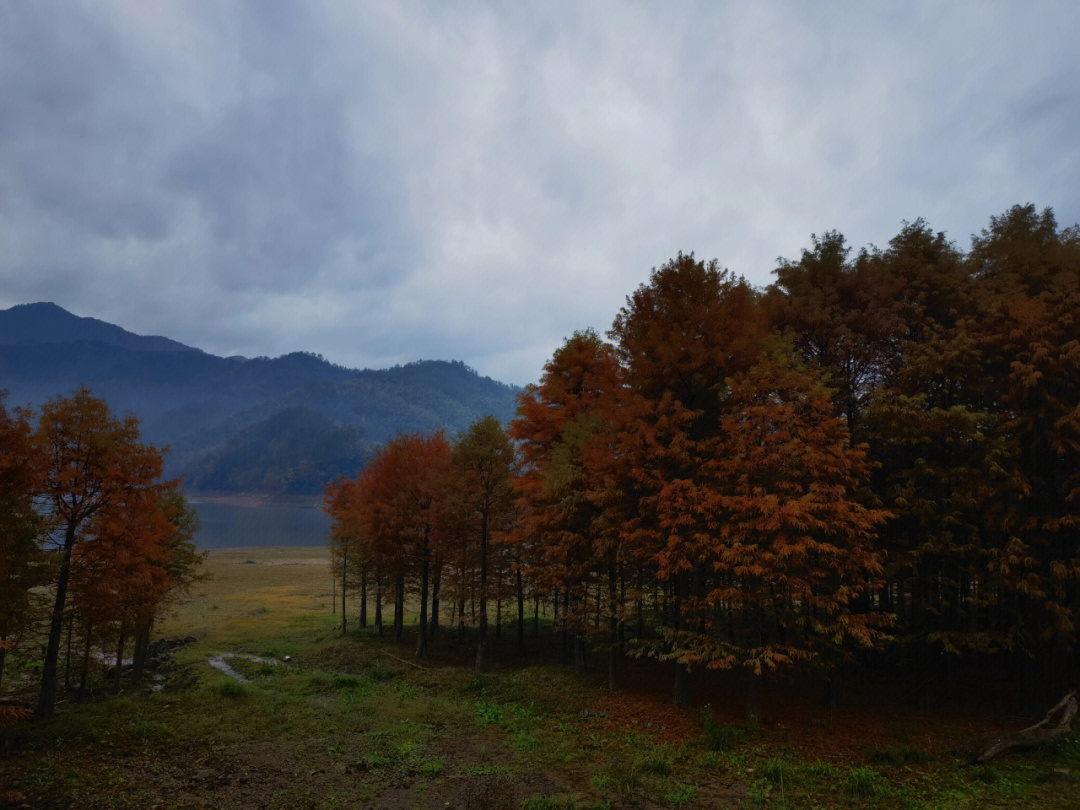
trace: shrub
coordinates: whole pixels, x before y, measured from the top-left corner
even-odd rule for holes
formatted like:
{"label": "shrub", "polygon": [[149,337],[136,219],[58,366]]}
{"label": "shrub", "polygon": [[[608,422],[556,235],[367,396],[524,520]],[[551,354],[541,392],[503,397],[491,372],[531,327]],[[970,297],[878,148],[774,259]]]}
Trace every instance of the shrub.
{"label": "shrub", "polygon": [[740,741],[744,734],[741,730],[732,727],[716,724],[711,705],[705,705],[701,712],[703,740],[705,748],[710,751],[722,751],[730,749],[736,741]]}
{"label": "shrub", "polygon": [[880,774],[869,768],[859,768],[852,772],[845,786],[848,793],[852,795],[866,798],[875,797],[881,793]]}

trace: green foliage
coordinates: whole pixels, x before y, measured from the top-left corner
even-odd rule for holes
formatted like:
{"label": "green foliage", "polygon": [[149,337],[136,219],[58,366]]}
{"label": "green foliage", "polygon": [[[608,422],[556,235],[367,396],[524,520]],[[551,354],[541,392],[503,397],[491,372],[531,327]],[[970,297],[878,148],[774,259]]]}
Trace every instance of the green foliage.
{"label": "green foliage", "polygon": [[796,771],[789,762],[782,758],[777,757],[769,760],[766,764],[763,770],[764,777],[772,784],[776,786],[789,786],[795,781],[796,775]]}
{"label": "green foliage", "polygon": [[864,767],[853,770],[845,784],[845,791],[854,796],[865,798],[870,798],[878,796],[883,792],[882,777],[874,770]]}
{"label": "green foliage", "polygon": [[725,751],[729,749],[737,742],[745,742],[746,732],[740,729],[716,723],[711,705],[707,705],[702,708],[701,715],[703,743],[707,750],[715,752]]}
{"label": "green foliage", "polygon": [[250,691],[246,685],[233,679],[229,679],[220,683],[216,688],[216,692],[223,697],[233,699],[237,699],[247,697]]}

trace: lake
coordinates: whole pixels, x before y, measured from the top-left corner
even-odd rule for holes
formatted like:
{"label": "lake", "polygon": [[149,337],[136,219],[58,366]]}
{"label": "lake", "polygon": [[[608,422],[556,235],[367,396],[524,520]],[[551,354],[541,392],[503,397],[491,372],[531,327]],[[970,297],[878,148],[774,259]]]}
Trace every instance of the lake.
{"label": "lake", "polygon": [[245,505],[191,499],[190,503],[199,514],[200,528],[195,538],[197,546],[202,549],[228,548],[258,546],[325,546],[328,542],[331,522],[328,515],[318,507],[269,502]]}

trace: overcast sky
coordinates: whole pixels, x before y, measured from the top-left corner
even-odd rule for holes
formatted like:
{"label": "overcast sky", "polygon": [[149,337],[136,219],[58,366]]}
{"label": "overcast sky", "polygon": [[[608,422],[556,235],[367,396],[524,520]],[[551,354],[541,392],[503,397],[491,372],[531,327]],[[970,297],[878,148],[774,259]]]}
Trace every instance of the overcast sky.
{"label": "overcast sky", "polygon": [[219,354],[275,355],[302,348],[350,366],[380,367],[417,359],[461,359],[489,376],[520,384],[532,381],[561,339],[578,327],[606,329],[629,292],[679,249],[712,259],[763,286],[780,256],[796,257],[814,232],[839,228],[853,245],[886,244],[904,219],[925,218],[960,244],[1017,201],[1052,207],[1065,224],[1080,220],[1080,3],[702,3],[464,3],[88,2],[84,4],[0,0],[0,307],[42,299],[144,333],[162,334]]}

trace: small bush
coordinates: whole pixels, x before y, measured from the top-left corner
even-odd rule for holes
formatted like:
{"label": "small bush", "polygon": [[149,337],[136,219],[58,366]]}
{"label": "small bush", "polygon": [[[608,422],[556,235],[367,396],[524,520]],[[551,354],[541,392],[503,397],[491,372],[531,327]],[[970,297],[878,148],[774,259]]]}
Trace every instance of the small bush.
{"label": "small bush", "polygon": [[697,798],[697,790],[692,786],[686,785],[682,785],[674,790],[666,794],[665,798],[668,803],[677,807],[687,804],[692,804],[696,802]]}
{"label": "small bush", "polygon": [[704,747],[708,750],[716,752],[730,749],[737,742],[741,742],[746,735],[739,729],[718,724],[715,721],[711,705],[706,705],[702,710],[701,716],[702,720],[702,730]]}
{"label": "small bush", "polygon": [[424,774],[432,776],[437,776],[445,769],[444,760],[440,758],[440,759],[431,760],[424,763],[419,766],[419,771]]}
{"label": "small bush", "polygon": [[359,677],[351,675],[341,675],[333,678],[330,683],[331,689],[341,690],[356,689],[362,686],[362,682]]}
{"label": "small bush", "polygon": [[787,762],[780,758],[772,758],[765,766],[763,772],[766,779],[772,784],[777,786],[782,785],[791,785],[795,779],[795,772],[792,766]]}
{"label": "small bush", "polygon": [[477,725],[481,726],[488,725],[502,725],[503,721],[503,711],[501,707],[495,704],[484,701],[479,701],[475,707]]}
{"label": "small bush", "polygon": [[859,768],[852,772],[845,786],[846,791],[852,795],[867,798],[878,796],[881,792],[880,775],[872,769],[866,768]]}
{"label": "small bush", "polygon": [[812,776],[820,778],[836,778],[839,774],[836,767],[829,763],[821,761],[817,761],[807,768],[807,772]]}
{"label": "small bush", "polygon": [[397,670],[385,666],[377,662],[373,662],[369,668],[367,673],[369,678],[376,682],[383,682],[392,680],[400,675]]}
{"label": "small bush", "polygon": [[664,777],[671,775],[672,765],[671,760],[666,757],[658,755],[642,758],[638,764],[638,768],[642,771]]}
{"label": "small bush", "polygon": [[246,685],[235,680],[230,679],[225,681],[218,685],[217,690],[218,694],[224,697],[232,699],[242,698],[247,696],[249,690]]}
{"label": "small bush", "polygon": [[530,751],[535,749],[538,744],[536,738],[525,732],[518,732],[514,737],[512,743],[513,749],[520,751]]}

